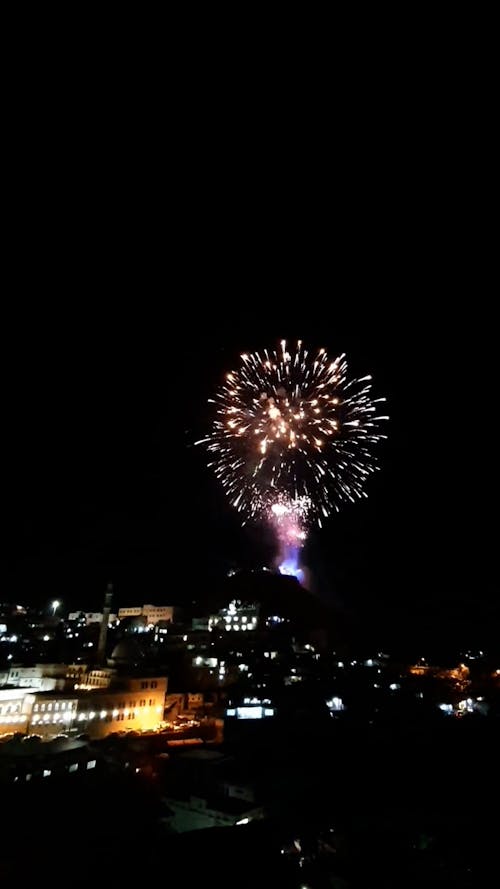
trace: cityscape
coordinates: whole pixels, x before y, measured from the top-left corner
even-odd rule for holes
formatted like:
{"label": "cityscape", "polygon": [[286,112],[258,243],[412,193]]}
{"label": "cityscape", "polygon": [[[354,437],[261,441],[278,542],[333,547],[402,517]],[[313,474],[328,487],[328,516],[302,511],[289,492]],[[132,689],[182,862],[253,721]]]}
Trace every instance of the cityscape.
{"label": "cityscape", "polygon": [[[146,876],[193,886],[206,879],[220,887],[310,889],[446,887],[462,889],[484,886],[495,860],[500,729],[500,661],[498,596],[487,557],[489,525],[482,508],[476,524],[458,513],[445,485],[429,508],[429,490],[458,456],[445,445],[440,459],[427,454],[417,464],[404,382],[380,359],[372,380],[363,349],[353,347],[355,374],[351,375],[346,358],[280,339],[255,354],[237,346],[189,350],[168,405],[174,419],[150,430],[151,401],[112,401],[108,389],[91,403],[85,416],[70,411],[64,420],[65,448],[55,450],[56,431],[25,472],[23,495],[12,481],[9,561],[0,607],[0,778],[3,818],[2,875],[7,883],[35,881],[50,866],[74,879],[131,885]],[[101,436],[101,418],[115,417],[108,434]],[[446,515],[451,542],[441,530]]]}
{"label": "cityscape", "polygon": [[[2,668],[0,672],[0,775],[3,801],[13,815],[6,829],[16,835],[22,817],[23,834],[48,843],[55,828],[62,846],[84,827],[88,814],[84,801],[91,796],[97,809],[118,792],[128,795],[134,818],[92,821],[94,838],[106,845],[149,832],[165,850],[189,848],[228,855],[225,831],[235,829],[238,855],[256,855],[254,879],[262,885],[321,886],[326,873],[345,885],[364,874],[357,844],[366,843],[372,855],[386,843],[395,859],[420,874],[476,872],[478,812],[468,813],[469,779],[455,771],[470,760],[474,785],[488,780],[491,759],[496,757],[500,711],[500,664],[497,651],[457,650],[447,662],[438,662],[433,651],[421,651],[406,663],[389,651],[345,642],[327,610],[292,578],[263,569],[225,579],[225,604],[208,610],[157,604],[120,607],[111,585],[104,592],[101,612],[65,611],[63,602],[54,600],[41,611],[18,604],[2,606],[0,621]],[[74,809],[68,822],[39,823],[39,806],[61,806],[70,795]],[[457,805],[463,830],[460,855],[448,833]],[[435,802],[431,813],[423,803],[429,793]],[[349,769],[333,767],[334,763],[349,763]],[[205,845],[204,830],[213,835]],[[439,801],[433,788],[439,782]]]}

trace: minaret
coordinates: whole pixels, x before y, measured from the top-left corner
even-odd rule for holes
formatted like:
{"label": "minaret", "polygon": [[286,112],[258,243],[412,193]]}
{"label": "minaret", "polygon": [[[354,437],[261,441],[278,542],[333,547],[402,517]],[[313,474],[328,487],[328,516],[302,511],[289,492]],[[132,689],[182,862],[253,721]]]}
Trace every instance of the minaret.
{"label": "minaret", "polygon": [[106,590],[103,609],[103,616],[100,629],[97,653],[97,664],[105,666],[106,664],[106,646],[109,618],[113,593],[113,585],[109,583]]}

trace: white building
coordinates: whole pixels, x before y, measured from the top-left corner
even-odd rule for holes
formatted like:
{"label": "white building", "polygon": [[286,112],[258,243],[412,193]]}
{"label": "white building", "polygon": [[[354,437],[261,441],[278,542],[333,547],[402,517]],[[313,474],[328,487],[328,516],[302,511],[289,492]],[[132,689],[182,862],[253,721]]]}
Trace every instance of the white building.
{"label": "white building", "polygon": [[210,616],[209,621],[209,630],[240,632],[245,632],[257,629],[259,618],[259,609],[257,605],[244,605],[234,599],[227,608],[222,609],[216,614]]}
{"label": "white building", "polygon": [[[167,687],[167,677],[115,677],[114,671],[103,668],[92,670],[76,670],[71,666],[57,665],[66,672],[66,678],[34,676],[33,681],[44,680],[50,687],[30,686],[0,689],[0,735],[16,732],[41,735],[48,738],[61,734],[88,734],[90,738],[101,738],[113,732],[128,730],[141,731],[155,730],[163,720]],[[56,665],[39,665],[53,670]],[[34,668],[15,668],[29,670]]]}
{"label": "white building", "polygon": [[41,691],[64,687],[66,666],[65,665],[43,664],[38,664],[33,666],[27,667],[17,665],[11,666],[5,674],[2,674],[2,684],[18,688],[31,688]]}
{"label": "white building", "polygon": [[[103,617],[103,612],[87,612],[77,611],[68,614],[68,621],[73,622],[79,622],[88,626],[89,625],[95,623],[102,623]],[[116,622],[117,618],[117,614],[109,614],[109,624]]]}

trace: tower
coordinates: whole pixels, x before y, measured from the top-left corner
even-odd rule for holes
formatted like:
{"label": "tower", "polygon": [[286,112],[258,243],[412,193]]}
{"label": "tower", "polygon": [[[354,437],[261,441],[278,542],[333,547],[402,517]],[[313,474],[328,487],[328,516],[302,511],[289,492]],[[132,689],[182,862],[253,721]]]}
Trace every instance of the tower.
{"label": "tower", "polygon": [[100,665],[105,665],[106,661],[106,646],[109,618],[113,593],[113,585],[108,583],[104,599],[103,616],[100,628],[97,652],[97,663]]}

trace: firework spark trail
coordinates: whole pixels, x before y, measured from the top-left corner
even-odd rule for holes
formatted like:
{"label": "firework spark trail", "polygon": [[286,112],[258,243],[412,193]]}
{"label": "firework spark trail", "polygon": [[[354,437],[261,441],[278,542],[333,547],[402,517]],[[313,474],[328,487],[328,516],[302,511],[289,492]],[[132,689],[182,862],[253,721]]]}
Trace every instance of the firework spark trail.
{"label": "firework spark trail", "polygon": [[301,546],[305,538],[307,527],[312,521],[319,524],[343,503],[366,495],[364,488],[367,478],[378,468],[371,448],[386,435],[380,433],[380,422],[389,418],[377,414],[379,404],[386,399],[371,399],[371,376],[348,380],[345,354],[331,360],[323,348],[311,355],[299,340],[292,356],[283,339],[278,350],[242,354],[240,368],[229,373],[212,402],[216,412],[211,433],[198,443],[207,446],[210,462],[230,501],[243,517],[265,517],[274,525],[281,544]]}

